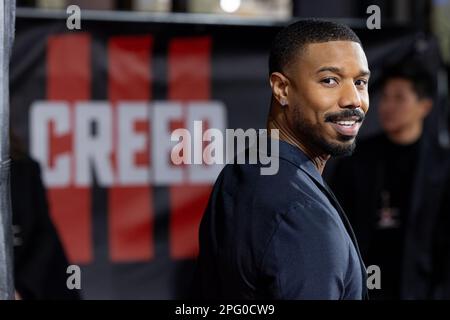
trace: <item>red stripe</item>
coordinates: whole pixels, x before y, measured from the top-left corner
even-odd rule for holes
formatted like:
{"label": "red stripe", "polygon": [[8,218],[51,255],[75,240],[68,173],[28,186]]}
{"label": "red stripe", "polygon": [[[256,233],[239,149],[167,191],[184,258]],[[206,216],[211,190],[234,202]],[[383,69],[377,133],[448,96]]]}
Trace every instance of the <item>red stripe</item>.
{"label": "red stripe", "polygon": [[[193,100],[208,100],[210,96],[210,89],[211,41],[210,37],[192,38],[175,39],[171,41],[169,49],[169,99],[186,101]],[[187,259],[195,257],[198,253],[198,231],[201,218],[207,203],[212,186],[208,185],[183,185],[170,187],[171,208],[170,229],[170,248],[172,257],[178,259]]]}
{"label": "red stripe", "polygon": [[[109,235],[111,259],[116,262],[148,260],[154,256],[153,231],[153,200],[151,188],[147,186],[128,187],[118,186],[109,189]],[[151,97],[151,50],[154,42],[150,36],[137,36],[133,37],[114,37],[110,39],[108,51],[109,57],[109,98],[114,105],[121,100],[141,100],[149,101]],[[135,164],[149,166],[149,142],[147,142],[147,148],[135,154]],[[136,132],[146,131],[148,136],[148,121],[136,124]],[[113,137],[115,149],[117,151],[117,137]],[[118,127],[116,122],[113,131],[116,135]],[[113,164],[115,164],[115,156],[113,156]],[[115,166],[117,177],[117,166]]]}
{"label": "red stripe", "polygon": [[[151,165],[149,155],[150,143],[151,142],[147,141],[147,147],[146,149],[136,153],[134,156],[134,160],[137,165],[140,166],[145,166],[149,167]],[[140,133],[144,135],[149,135],[150,129],[148,121],[144,122],[137,122],[135,125],[135,131],[136,133]]]}
{"label": "red stripe", "polygon": [[[89,100],[91,95],[91,70],[90,61],[91,39],[87,34],[79,33],[75,35],[63,35],[49,37],[47,45],[47,100],[66,100],[72,103],[79,100]],[[60,236],[69,259],[73,263],[88,263],[92,261],[92,247],[91,212],[90,208],[91,200],[90,189],[71,186],[63,188],[49,188],[48,193],[51,216]],[[50,160],[64,152],[71,152],[72,174],[72,182],[74,178],[74,160],[72,146],[72,134],[61,137],[50,137]],[[71,109],[71,127],[74,128],[73,103]]]}
{"label": "red stripe", "polygon": [[208,100],[210,96],[210,63],[211,41],[210,37],[192,38],[175,39],[171,41],[169,49],[169,90],[168,95],[170,100]]}

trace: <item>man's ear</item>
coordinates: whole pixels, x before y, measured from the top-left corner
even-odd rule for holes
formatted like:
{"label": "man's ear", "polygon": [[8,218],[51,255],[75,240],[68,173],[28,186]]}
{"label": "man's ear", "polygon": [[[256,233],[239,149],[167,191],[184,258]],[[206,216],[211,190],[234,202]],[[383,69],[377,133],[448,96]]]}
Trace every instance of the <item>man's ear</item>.
{"label": "man's ear", "polygon": [[432,108],[433,104],[433,100],[430,98],[423,98],[420,103],[420,107],[422,111],[422,117],[424,118],[428,115]]}
{"label": "man's ear", "polygon": [[288,104],[288,85],[289,81],[282,73],[278,72],[273,72],[270,76],[270,86],[271,84],[272,92],[274,97],[282,107]]}

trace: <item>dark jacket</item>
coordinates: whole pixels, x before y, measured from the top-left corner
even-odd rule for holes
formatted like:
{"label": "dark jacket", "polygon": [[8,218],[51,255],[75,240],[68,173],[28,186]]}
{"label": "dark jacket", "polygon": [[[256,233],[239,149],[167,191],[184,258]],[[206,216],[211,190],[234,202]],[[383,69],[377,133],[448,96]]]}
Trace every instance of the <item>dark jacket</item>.
{"label": "dark jacket", "polygon": [[14,249],[14,273],[16,290],[23,299],[79,299],[77,290],[69,290],[66,285],[68,275],[66,271],[69,264],[66,257],[56,231],[50,219],[45,190],[41,180],[39,164],[26,156],[13,157],[11,172],[11,202],[12,206],[15,244]]}
{"label": "dark jacket", "polygon": [[366,271],[359,254],[355,238],[342,210],[312,162],[296,147],[280,140],[279,151],[279,172],[274,175],[260,175],[260,164],[231,164],[226,166],[217,179],[201,223],[200,232],[200,251],[197,271],[195,277],[196,297],[206,299],[353,299],[362,299],[366,292]]}
{"label": "dark jacket", "polygon": [[[409,159],[417,163],[412,176],[411,194],[409,202],[409,210],[403,237],[403,256],[401,260],[400,299],[429,299],[434,297],[434,292],[433,257],[435,238],[435,228],[438,223],[438,214],[444,188],[445,173],[448,167],[448,152],[440,147],[436,139],[432,139],[428,136],[423,136],[420,141],[417,155],[417,159]],[[331,187],[344,208],[353,226],[360,245],[362,255],[365,259],[374,234],[373,223],[377,208],[377,198],[380,194],[385,165],[390,156],[385,148],[385,135],[381,134],[358,143],[355,154],[339,161],[330,180]]]}
{"label": "dark jacket", "polygon": [[444,189],[440,207],[434,230],[433,255],[433,279],[432,283],[433,287],[432,293],[434,299],[441,299],[450,300],[450,171],[447,171]]}

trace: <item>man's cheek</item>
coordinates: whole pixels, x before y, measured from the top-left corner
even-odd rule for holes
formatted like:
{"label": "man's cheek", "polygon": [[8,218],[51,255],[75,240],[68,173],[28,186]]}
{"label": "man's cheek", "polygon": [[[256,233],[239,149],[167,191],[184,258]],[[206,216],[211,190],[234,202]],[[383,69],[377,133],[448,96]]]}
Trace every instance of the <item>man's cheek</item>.
{"label": "man's cheek", "polygon": [[322,134],[331,138],[335,138],[337,137],[337,133],[333,127],[331,126],[330,122],[326,122],[322,127]]}
{"label": "man's cheek", "polygon": [[322,88],[319,90],[313,90],[307,91],[309,94],[305,99],[312,108],[317,111],[325,112],[329,110],[338,105],[338,95],[334,92],[328,88]]}

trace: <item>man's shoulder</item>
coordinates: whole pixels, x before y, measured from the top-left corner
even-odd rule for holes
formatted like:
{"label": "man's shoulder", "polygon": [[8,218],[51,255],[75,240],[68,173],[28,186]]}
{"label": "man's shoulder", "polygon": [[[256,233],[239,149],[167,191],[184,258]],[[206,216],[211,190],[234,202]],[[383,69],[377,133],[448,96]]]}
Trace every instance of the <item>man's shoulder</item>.
{"label": "man's shoulder", "polygon": [[216,220],[221,222],[221,228],[232,228],[234,241],[240,241],[241,237],[246,237],[250,234],[254,234],[254,230],[259,230],[257,237],[261,243],[265,243],[280,225],[290,225],[301,230],[313,225],[322,225],[321,230],[328,230],[336,228],[339,224],[337,215],[326,197],[303,170],[299,168],[295,169],[287,166],[290,176],[281,169],[278,175],[266,176],[258,174],[258,165],[228,164],[223,169],[217,181],[210,209],[221,218]]}
{"label": "man's shoulder", "polygon": [[273,175],[262,175],[260,171],[261,165],[241,164],[229,164],[224,167],[218,179],[221,189],[230,195],[242,199],[246,199],[259,207],[265,208],[269,211],[276,213],[285,212],[289,210],[294,206],[310,206],[311,202],[318,201],[317,193],[320,192],[314,184],[310,177],[300,168],[285,160],[280,158],[280,166],[278,172]]}

